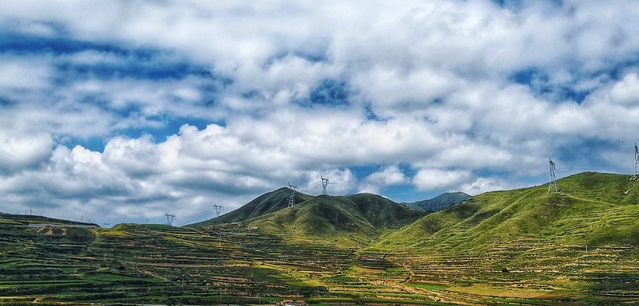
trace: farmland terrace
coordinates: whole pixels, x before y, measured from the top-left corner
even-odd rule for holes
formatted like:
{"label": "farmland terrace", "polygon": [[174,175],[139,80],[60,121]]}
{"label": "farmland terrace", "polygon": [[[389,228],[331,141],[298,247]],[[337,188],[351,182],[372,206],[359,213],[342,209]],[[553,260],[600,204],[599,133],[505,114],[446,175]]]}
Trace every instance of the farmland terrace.
{"label": "farmland terrace", "polygon": [[612,301],[636,302],[639,295],[639,261],[636,248],[628,246],[589,246],[548,244],[535,239],[525,239],[488,245],[486,251],[452,252],[449,245],[443,244],[426,248],[339,248],[319,244],[287,245],[281,239],[235,225],[219,226],[207,229],[178,228],[158,225],[139,225],[129,224],[107,229],[66,228],[37,228],[21,225],[0,225],[2,251],[0,258],[0,300],[4,304],[62,304],[68,302],[87,304],[142,304],[146,303],[171,304],[268,303],[290,298],[303,299],[311,303],[395,303],[428,305],[449,304],[580,304],[606,304]]}
{"label": "farmland terrace", "polygon": [[[639,304],[639,226],[637,222],[639,185],[622,175],[587,173],[559,180],[562,191],[548,194],[546,186],[488,193],[474,197],[443,211],[425,215],[405,226],[393,228],[366,222],[368,214],[357,214],[358,203],[367,203],[376,208],[397,207],[376,196],[361,195],[348,198],[322,197],[299,204],[294,208],[238,222],[183,228],[161,225],[121,224],[109,229],[79,226],[74,222],[55,221],[55,227],[25,216],[0,215],[0,304],[26,305],[161,304],[209,305],[214,304],[273,304],[283,300],[301,300],[313,304],[508,305],[596,305]],[[317,208],[333,208],[356,227],[332,226],[329,231],[315,233],[302,226],[309,220],[330,225],[332,214],[310,214],[324,211]],[[293,238],[285,232],[300,227]]]}

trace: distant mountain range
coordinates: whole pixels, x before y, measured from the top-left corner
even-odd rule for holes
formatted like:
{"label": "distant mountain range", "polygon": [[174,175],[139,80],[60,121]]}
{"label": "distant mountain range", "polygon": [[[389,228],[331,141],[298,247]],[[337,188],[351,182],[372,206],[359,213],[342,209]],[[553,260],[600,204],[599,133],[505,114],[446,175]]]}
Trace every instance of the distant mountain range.
{"label": "distant mountain range", "polygon": [[201,227],[238,222],[242,222],[251,227],[258,228],[262,231],[282,236],[301,237],[312,237],[316,239],[342,240],[345,244],[368,241],[377,237],[386,230],[399,228],[407,225],[428,214],[424,211],[410,209],[381,196],[372,194],[358,194],[342,196],[319,196],[315,197],[301,193],[295,192],[294,200],[295,206],[289,209],[289,199],[293,191],[288,188],[282,188],[265,194],[235,210],[219,217],[206,221],[190,225],[192,227]]}
{"label": "distant mountain range", "polygon": [[450,207],[470,198],[472,197],[466,193],[460,192],[454,192],[450,193],[444,193],[432,199],[420,201],[409,203],[400,203],[412,209],[434,212],[442,210]]}
{"label": "distant mountain range", "polygon": [[[284,187],[264,194],[235,210],[221,216],[212,219],[197,223],[188,225],[198,227],[227,223],[240,222],[278,211],[288,207],[290,198],[294,190]],[[415,210],[430,212],[442,210],[457,204],[471,197],[463,192],[456,192],[452,193],[444,193],[432,199],[409,203],[400,203],[406,207]],[[300,192],[295,192],[294,199],[295,205],[301,204],[305,202],[317,198]],[[369,197],[375,197],[382,198],[381,196],[369,194],[358,194],[333,198],[359,199]],[[394,205],[398,203],[384,198],[384,202],[390,205]],[[378,202],[378,200],[371,200],[371,202]]]}
{"label": "distant mountain range", "polygon": [[[572,243],[594,243],[612,239],[629,243],[639,243],[639,226],[631,222],[633,215],[639,215],[639,184],[623,175],[586,172],[558,180],[560,192],[549,192],[545,185],[514,190],[490,192],[472,197],[464,193],[446,193],[430,200],[399,204],[378,195],[360,194],[341,196],[312,196],[295,192],[295,208],[287,208],[291,189],[282,188],[263,195],[230,213],[192,226],[197,227],[234,223],[258,229],[262,233],[271,234],[294,241],[310,241],[341,245],[367,245],[382,238],[386,244],[402,246],[434,246],[440,244],[453,244],[472,248],[507,237],[511,238],[529,235],[553,235]],[[575,235],[564,236],[566,233],[579,233]]]}

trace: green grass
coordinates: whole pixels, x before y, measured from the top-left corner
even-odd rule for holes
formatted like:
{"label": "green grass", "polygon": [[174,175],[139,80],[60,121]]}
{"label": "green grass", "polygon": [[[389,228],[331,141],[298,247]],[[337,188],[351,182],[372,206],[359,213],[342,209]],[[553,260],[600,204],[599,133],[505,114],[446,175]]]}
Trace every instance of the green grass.
{"label": "green grass", "polygon": [[276,235],[293,242],[298,242],[302,241],[335,246],[343,248],[360,246],[369,243],[378,238],[389,229],[396,229],[411,223],[427,213],[411,210],[379,196],[367,194],[359,194],[339,197],[327,196],[316,197],[301,203],[290,209],[285,209],[250,220],[248,224],[258,228],[261,233]]}
{"label": "green grass", "polygon": [[[639,182],[629,181],[628,176],[594,173],[584,173],[559,180],[560,193],[547,193],[547,186],[488,193],[476,196],[444,211],[430,214],[415,213],[378,196],[364,194],[339,197],[325,196],[303,199],[294,208],[275,209],[286,196],[286,192],[275,193],[254,202],[270,213],[241,222],[194,228],[183,228],[160,225],[121,224],[110,229],[74,230],[31,228],[6,221],[0,223],[0,304],[30,304],[38,298],[38,304],[62,305],[66,303],[170,304],[211,304],[220,303],[245,304],[286,299],[303,299],[311,303],[328,304],[349,303],[446,305],[455,303],[528,305],[562,303],[605,305],[619,299],[639,303],[639,259],[639,207],[634,196],[639,194]],[[9,295],[29,298],[8,299]]]}

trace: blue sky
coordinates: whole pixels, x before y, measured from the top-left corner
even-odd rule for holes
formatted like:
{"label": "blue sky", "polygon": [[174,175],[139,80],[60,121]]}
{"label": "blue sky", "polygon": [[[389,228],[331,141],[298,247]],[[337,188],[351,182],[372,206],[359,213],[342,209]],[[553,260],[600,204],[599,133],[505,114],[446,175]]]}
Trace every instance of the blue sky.
{"label": "blue sky", "polygon": [[214,204],[223,205],[226,213],[264,193],[293,183],[312,196],[321,193],[320,176],[329,177],[328,193],[336,195],[363,192],[378,193],[398,202],[423,200],[447,191],[462,191],[472,194],[548,183],[548,158],[553,157],[560,177],[584,171],[632,173],[639,110],[639,7],[632,1],[471,1],[257,1],[15,1],[3,4],[0,21],[0,212],[33,213],[106,224],[125,222],[163,222],[165,213],[177,214],[176,224],[212,216]]}

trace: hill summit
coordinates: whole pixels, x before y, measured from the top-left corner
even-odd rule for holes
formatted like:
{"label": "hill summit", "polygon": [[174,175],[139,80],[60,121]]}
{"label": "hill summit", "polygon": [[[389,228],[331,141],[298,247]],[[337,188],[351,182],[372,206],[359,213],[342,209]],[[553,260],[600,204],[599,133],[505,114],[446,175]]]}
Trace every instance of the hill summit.
{"label": "hill summit", "polygon": [[241,223],[248,227],[259,229],[261,233],[271,234],[294,240],[311,240],[352,245],[369,242],[388,230],[401,228],[428,214],[424,211],[410,209],[381,196],[367,193],[342,196],[329,196],[325,195],[314,197],[296,191],[294,197],[294,207],[289,208],[290,197],[293,191],[285,187],[260,196],[234,211],[213,219],[190,225],[190,227],[204,227],[235,223]]}
{"label": "hill summit", "polygon": [[379,237],[388,230],[395,230],[407,225],[428,214],[427,212],[412,210],[378,195],[370,194],[356,194],[343,196],[319,196],[301,203],[290,209],[285,209],[253,219],[246,221],[251,226],[257,228],[263,233],[274,234],[295,241],[311,241],[315,243],[320,242],[345,246],[353,246],[366,244]]}
{"label": "hill summit", "polygon": [[[200,227],[228,223],[239,222],[244,221],[261,216],[266,214],[275,212],[288,207],[290,196],[294,191],[286,187],[281,188],[276,190],[262,195],[251,201],[239,208],[221,216],[205,221],[189,225],[187,226]],[[313,197],[299,192],[295,192],[294,201],[297,204],[313,198]]]}
{"label": "hill summit", "polygon": [[[188,225],[192,227],[201,227],[222,224],[237,222],[242,222],[284,209],[288,208],[291,194],[293,194],[293,190],[287,187],[283,187],[278,189],[264,194],[258,197],[237,209],[218,217],[208,220]],[[442,210],[457,204],[471,197],[470,195],[462,192],[454,192],[452,193],[445,193],[431,199],[409,203],[400,203],[404,206],[416,210],[431,212]],[[295,205],[301,204],[317,197],[298,192],[294,192],[294,201]],[[357,198],[375,196],[383,199],[380,195],[367,194],[345,196]],[[398,204],[388,199],[384,198],[385,202],[389,203]]]}

